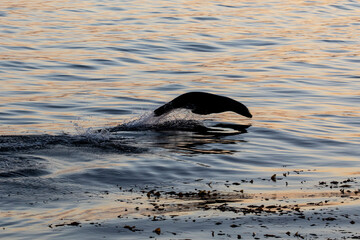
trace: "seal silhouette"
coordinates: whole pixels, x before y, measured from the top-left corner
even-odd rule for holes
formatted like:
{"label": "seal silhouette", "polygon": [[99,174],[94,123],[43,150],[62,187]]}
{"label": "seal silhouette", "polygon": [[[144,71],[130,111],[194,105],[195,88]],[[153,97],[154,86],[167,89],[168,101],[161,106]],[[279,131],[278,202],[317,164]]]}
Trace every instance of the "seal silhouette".
{"label": "seal silhouette", "polygon": [[252,119],[252,115],[248,109],[245,105],[235,100],[228,97],[218,95],[204,92],[191,92],[180,95],[171,101],[153,111],[155,116],[160,116],[169,112],[175,109],[181,108],[190,109],[193,113],[197,114],[204,115],[215,113],[219,113],[227,111],[232,111],[239,114]]}

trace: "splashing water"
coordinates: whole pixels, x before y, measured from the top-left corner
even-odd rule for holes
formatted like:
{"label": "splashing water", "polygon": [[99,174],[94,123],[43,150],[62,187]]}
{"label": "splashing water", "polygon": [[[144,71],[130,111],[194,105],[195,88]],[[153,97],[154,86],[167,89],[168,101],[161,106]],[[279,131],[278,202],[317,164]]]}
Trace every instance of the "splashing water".
{"label": "splashing water", "polygon": [[100,129],[100,131],[95,130],[93,127],[88,127],[88,128],[81,126],[79,122],[74,122],[73,125],[76,131],[76,132],[75,136],[82,137],[86,138],[87,140],[92,141],[98,142],[110,140],[111,136],[111,133],[106,129]]}
{"label": "splashing water", "polygon": [[184,109],[179,109],[163,115],[158,117],[157,117],[151,112],[146,112],[139,116],[131,119],[115,127],[107,129],[107,132],[128,131],[158,130],[188,130],[188,131],[201,129],[206,128],[203,123],[202,119],[192,113],[188,110]]}

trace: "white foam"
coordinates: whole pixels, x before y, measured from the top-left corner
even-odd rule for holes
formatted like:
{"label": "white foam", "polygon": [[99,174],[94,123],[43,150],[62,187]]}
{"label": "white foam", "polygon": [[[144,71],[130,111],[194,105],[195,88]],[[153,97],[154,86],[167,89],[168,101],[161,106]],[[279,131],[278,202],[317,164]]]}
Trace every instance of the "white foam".
{"label": "white foam", "polygon": [[80,122],[73,122],[73,125],[76,132],[75,136],[79,136],[84,137],[88,140],[99,142],[97,141],[106,141],[110,139],[111,135],[111,134],[108,130],[104,128],[99,131],[94,129],[93,127],[85,127],[81,126]]}
{"label": "white foam", "polygon": [[139,116],[124,122],[124,123],[120,124],[125,127],[132,128],[138,128],[140,129],[150,127],[150,126],[156,128],[156,126],[161,126],[165,123],[170,124],[168,123],[172,123],[175,125],[180,122],[189,121],[196,121],[200,122],[200,120],[198,116],[185,109],[177,109],[175,110],[170,112],[157,117],[158,116],[155,116],[153,112],[146,112]]}

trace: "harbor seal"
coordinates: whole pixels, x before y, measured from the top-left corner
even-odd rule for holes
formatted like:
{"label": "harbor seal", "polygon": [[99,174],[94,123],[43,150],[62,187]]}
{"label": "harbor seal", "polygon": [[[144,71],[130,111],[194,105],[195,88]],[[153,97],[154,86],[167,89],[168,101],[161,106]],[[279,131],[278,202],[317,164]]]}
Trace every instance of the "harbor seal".
{"label": "harbor seal", "polygon": [[227,111],[232,111],[248,118],[252,118],[252,115],[248,109],[245,105],[235,100],[228,97],[213,94],[204,92],[191,92],[180,95],[171,101],[153,111],[155,116],[160,116],[169,112],[175,109],[182,108],[188,109],[196,114],[205,115],[215,113],[219,113]]}

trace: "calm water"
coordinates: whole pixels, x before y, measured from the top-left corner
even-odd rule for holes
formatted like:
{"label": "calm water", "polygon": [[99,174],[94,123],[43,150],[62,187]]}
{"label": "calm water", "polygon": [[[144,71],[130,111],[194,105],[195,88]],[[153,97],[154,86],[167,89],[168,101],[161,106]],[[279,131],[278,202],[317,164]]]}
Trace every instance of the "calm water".
{"label": "calm water", "polygon": [[[0,8],[0,237],[12,239],[117,238],[148,238],[152,235],[162,238],[209,238],[215,225],[207,226],[206,221],[199,223],[204,228],[189,224],[183,219],[204,214],[201,210],[172,211],[181,216],[176,224],[164,221],[162,229],[172,229],[157,235],[151,231],[158,226],[143,216],[153,217],[151,212],[134,213],[123,208],[150,204],[147,198],[141,198],[141,190],[176,191],[216,190],[225,193],[243,190],[256,198],[263,194],[271,196],[293,193],[284,197],[296,201],[324,201],[320,196],[323,192],[341,211],[337,216],[349,216],[336,224],[351,233],[346,235],[336,230],[313,229],[321,238],[356,234],[360,220],[359,201],[341,201],[337,195],[330,199],[333,189],[317,187],[323,182],[351,180],[350,192],[359,189],[360,165],[360,5],[357,1],[165,1],[115,1],[103,0],[49,1],[1,0]],[[142,129],[112,133],[94,133],[93,130],[116,126],[120,124],[140,126],[158,124],[149,114],[155,108],[181,94],[190,91],[204,91],[231,97],[247,105],[254,117],[250,120],[231,112],[198,117],[185,111],[176,112],[163,121],[196,121],[207,126],[223,123],[250,125],[245,133],[227,130],[222,134],[181,131],[175,126],[169,131]],[[276,234],[286,237],[277,220],[297,233],[298,223],[286,225],[287,219],[274,219]],[[238,231],[249,238],[253,232],[273,233],[250,225]],[[230,215],[215,210],[209,220],[226,219]],[[142,226],[142,231],[130,231],[122,225]],[[68,226],[48,227],[76,221],[83,226]],[[118,215],[129,215],[127,220],[119,220]],[[236,234],[220,236],[220,238],[235,238]],[[277,182],[269,180],[273,174],[277,174]],[[186,229],[192,229],[192,235],[187,235]],[[301,191],[313,194],[300,196]]]}

